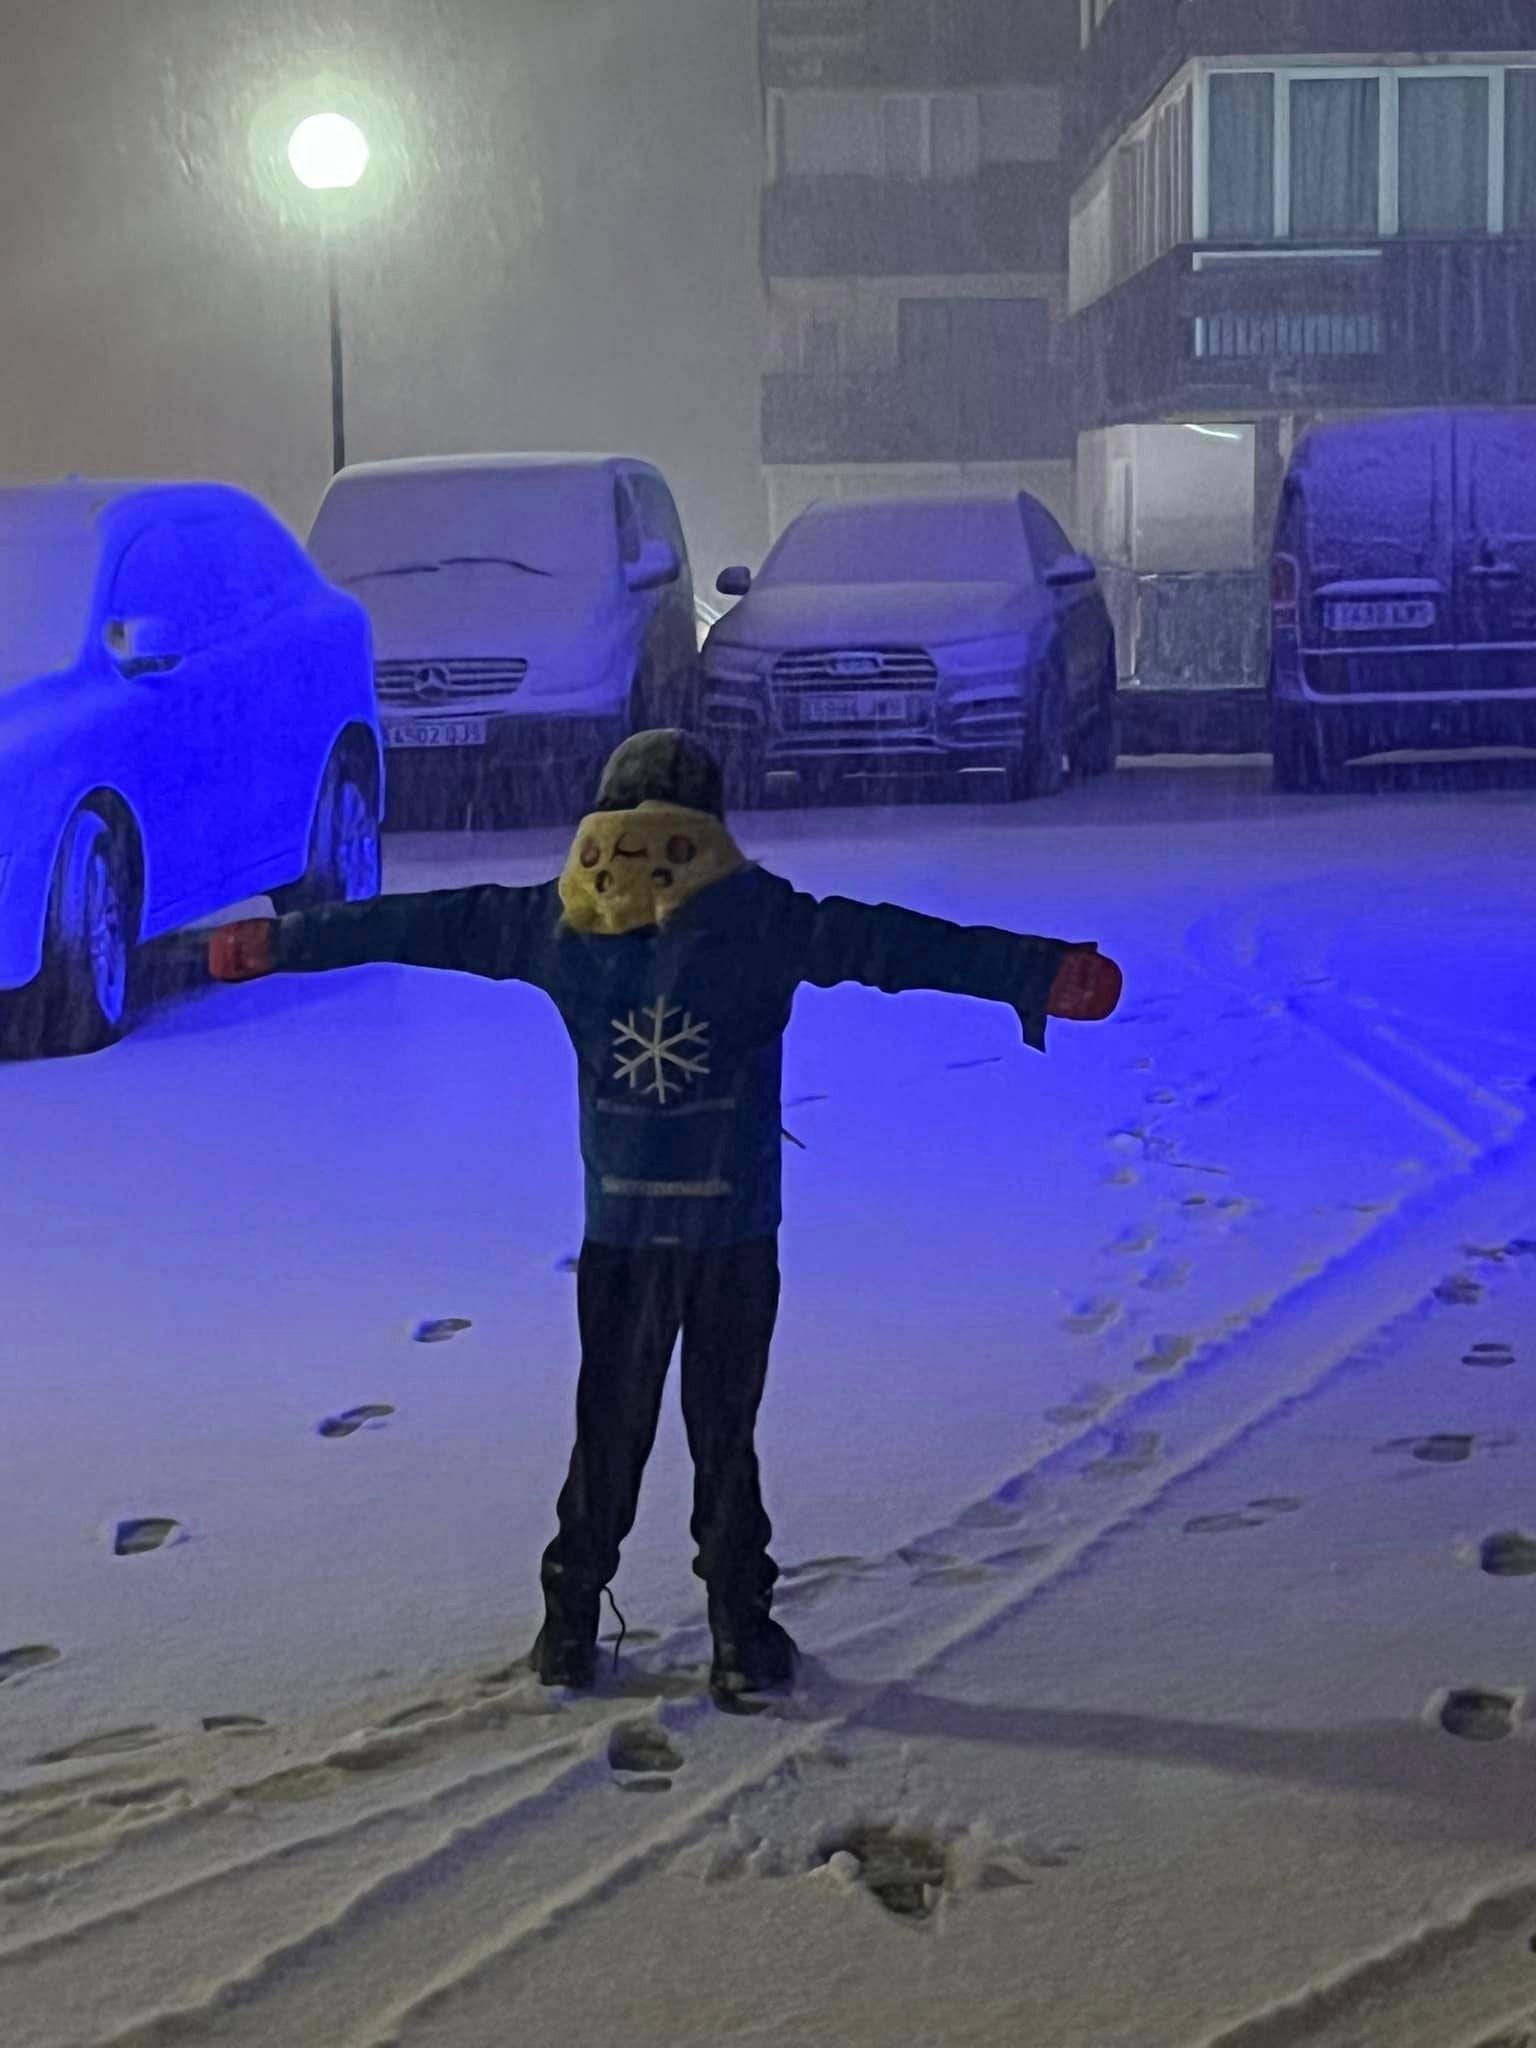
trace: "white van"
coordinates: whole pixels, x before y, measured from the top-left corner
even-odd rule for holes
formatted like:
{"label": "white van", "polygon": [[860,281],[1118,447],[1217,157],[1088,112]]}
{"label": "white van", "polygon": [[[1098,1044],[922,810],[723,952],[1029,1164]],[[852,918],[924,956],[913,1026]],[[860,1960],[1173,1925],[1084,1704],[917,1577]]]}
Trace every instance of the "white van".
{"label": "white van", "polygon": [[379,714],[390,759],[391,821],[400,821],[423,792],[448,790],[492,811],[553,788],[566,810],[579,811],[610,748],[634,729],[687,722],[696,686],[697,638],[692,580],[681,522],[665,478],[649,463],[619,456],[479,456],[363,464],[342,471],[328,490],[312,529],[309,550],[324,575],[363,601],[373,620]]}

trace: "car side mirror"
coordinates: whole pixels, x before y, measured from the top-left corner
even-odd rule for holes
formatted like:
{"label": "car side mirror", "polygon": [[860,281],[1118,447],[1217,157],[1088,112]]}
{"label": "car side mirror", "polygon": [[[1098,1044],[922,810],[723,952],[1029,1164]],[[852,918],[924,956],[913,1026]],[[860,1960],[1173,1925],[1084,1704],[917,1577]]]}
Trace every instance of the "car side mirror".
{"label": "car side mirror", "polygon": [[1044,579],[1047,587],[1054,589],[1077,587],[1095,582],[1097,575],[1096,565],[1091,558],[1080,554],[1071,554],[1059,558],[1047,571]]}
{"label": "car side mirror", "polygon": [[722,570],[717,579],[716,588],[718,593],[729,598],[738,599],[746,597],[751,590],[753,579],[751,570],[744,566],[732,566]]}
{"label": "car side mirror", "polygon": [[668,541],[653,538],[645,543],[637,560],[626,566],[626,585],[631,592],[643,593],[674,585],[682,579],[682,563],[677,551]]}
{"label": "car side mirror", "polygon": [[179,665],[185,654],[182,629],[162,615],[110,621],[104,637],[109,653],[124,675],[133,678],[148,674],[168,672]]}

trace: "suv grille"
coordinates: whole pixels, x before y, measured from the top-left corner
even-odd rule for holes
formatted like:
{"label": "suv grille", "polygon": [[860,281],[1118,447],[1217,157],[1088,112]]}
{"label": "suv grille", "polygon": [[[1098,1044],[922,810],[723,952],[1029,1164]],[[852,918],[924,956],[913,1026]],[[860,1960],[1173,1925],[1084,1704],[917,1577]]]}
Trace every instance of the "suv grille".
{"label": "suv grille", "polygon": [[473,696],[505,695],[516,691],[526,679],[530,665],[526,658],[502,657],[429,662],[387,661],[376,666],[376,692],[382,701],[426,707]]}
{"label": "suv grille", "polygon": [[937,672],[933,658],[921,648],[803,650],[782,655],[775,663],[772,680],[776,686],[793,688],[803,686],[821,690],[883,688],[930,689],[936,686]]}

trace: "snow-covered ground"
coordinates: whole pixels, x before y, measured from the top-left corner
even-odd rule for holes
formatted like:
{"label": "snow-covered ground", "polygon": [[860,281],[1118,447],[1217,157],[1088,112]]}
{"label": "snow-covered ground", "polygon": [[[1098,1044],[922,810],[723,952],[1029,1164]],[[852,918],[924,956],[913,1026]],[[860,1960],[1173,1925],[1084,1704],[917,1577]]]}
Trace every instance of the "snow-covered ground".
{"label": "snow-covered ground", "polygon": [[[755,1720],[720,1717],[702,1699],[702,1600],[688,1568],[686,1449],[670,1410],[616,1592],[632,1631],[621,1672],[588,1702],[546,1697],[512,1666],[535,1628],[536,1568],[569,1444],[579,1192],[572,1063],[554,1013],[530,991],[381,970],[164,1004],[125,1046],[92,1062],[1,1071],[4,1421],[0,1442],[0,2038],[8,2048],[312,2048],[719,2042],[1075,2048],[1478,2048],[1521,2041],[1536,2004],[1536,1627],[1536,1436],[1529,1423],[1536,1358],[1536,802],[1517,789],[1279,803],[1251,769],[1146,770],[1029,810],[774,814],[743,821],[747,847],[804,885],[1103,942],[1130,975],[1122,1018],[1026,1054],[1009,1014],[942,998],[805,992],[788,1045],[786,1304],[761,1439],[789,1619],[810,1657],[802,1698]],[[391,888],[548,875],[558,837],[397,842]],[[173,1519],[161,1548],[114,1555],[121,1523]],[[317,1426],[364,1403],[392,1411],[340,1436]],[[412,1341],[425,1318],[472,1324],[441,1344]]]}

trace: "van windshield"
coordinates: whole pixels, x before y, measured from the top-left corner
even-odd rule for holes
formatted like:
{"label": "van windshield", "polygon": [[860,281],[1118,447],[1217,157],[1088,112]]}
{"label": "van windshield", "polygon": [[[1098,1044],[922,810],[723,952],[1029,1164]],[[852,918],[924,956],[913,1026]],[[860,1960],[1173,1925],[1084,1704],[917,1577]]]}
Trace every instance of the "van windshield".
{"label": "van windshield", "polygon": [[325,575],[344,585],[452,571],[599,582],[611,573],[616,550],[612,483],[600,469],[567,470],[508,467],[505,471],[412,472],[344,478],[334,486],[319,511],[310,540],[311,555]]}

